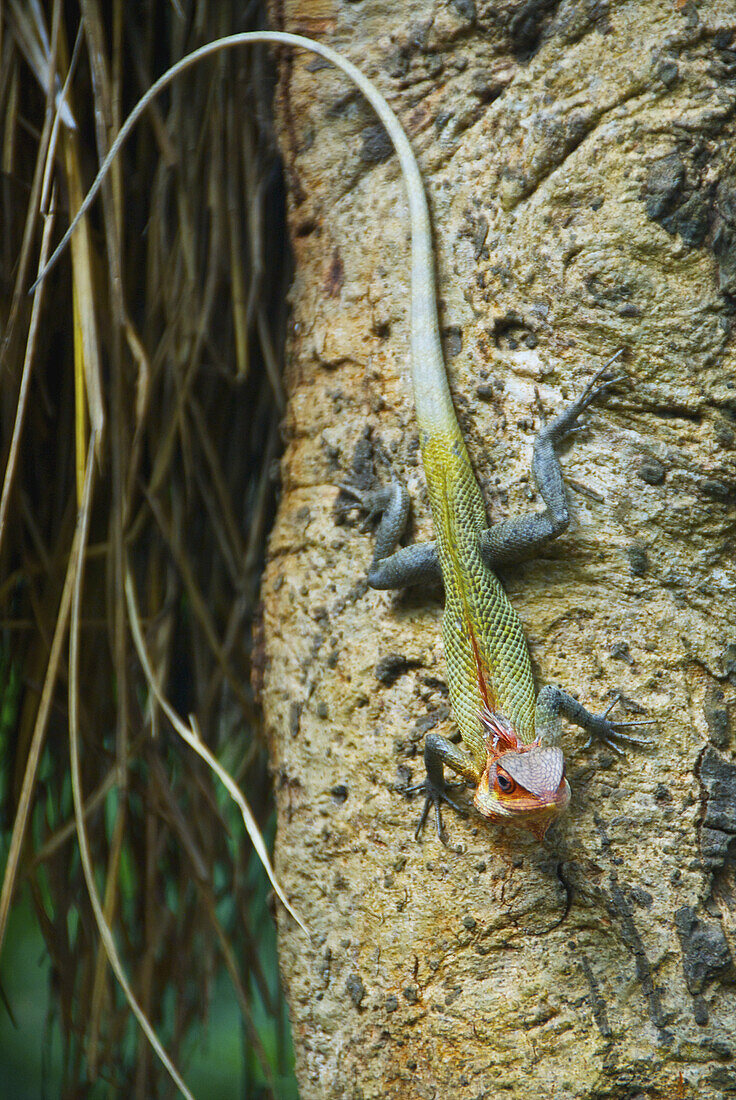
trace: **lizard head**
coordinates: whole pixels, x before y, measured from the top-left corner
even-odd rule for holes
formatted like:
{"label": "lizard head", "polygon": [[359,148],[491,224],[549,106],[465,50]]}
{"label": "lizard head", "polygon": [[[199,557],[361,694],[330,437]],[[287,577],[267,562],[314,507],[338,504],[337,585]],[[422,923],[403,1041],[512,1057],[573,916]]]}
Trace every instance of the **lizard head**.
{"label": "lizard head", "polygon": [[541,841],[549,827],[566,808],[570,798],[570,789],[565,776],[565,763],[561,748],[533,745],[520,751],[507,751],[497,754],[489,753],[488,763],[475,792],[474,803],[480,814],[499,824],[512,824],[528,829]]}

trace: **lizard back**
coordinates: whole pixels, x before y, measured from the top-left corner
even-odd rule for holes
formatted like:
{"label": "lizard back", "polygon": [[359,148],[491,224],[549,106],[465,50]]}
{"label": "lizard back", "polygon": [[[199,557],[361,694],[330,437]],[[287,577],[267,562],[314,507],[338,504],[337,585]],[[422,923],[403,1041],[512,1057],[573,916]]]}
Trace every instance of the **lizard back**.
{"label": "lizard back", "polygon": [[429,492],[446,597],[442,631],[452,708],[463,739],[478,765],[484,766],[487,754],[485,735],[479,718],[485,701],[479,682],[479,660],[492,708],[510,720],[521,741],[528,743],[534,739],[534,686],[528,649],[520,621],[499,581],[480,556],[479,538],[487,523],[483,499],[455,416],[452,423],[442,430],[436,427],[421,432],[422,454]]}

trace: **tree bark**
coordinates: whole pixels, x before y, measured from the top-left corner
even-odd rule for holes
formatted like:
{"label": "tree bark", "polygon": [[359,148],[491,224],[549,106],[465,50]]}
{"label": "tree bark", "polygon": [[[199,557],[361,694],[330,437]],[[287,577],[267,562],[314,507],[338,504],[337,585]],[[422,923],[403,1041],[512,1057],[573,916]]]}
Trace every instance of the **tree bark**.
{"label": "tree bark", "polygon": [[563,455],[573,522],[544,558],[506,571],[503,581],[527,631],[538,682],[558,682],[600,712],[621,693],[620,716],[652,716],[655,745],[619,756],[570,728],[565,747],[573,799],[548,844],[445,810],[449,848],[429,829],[413,840],[419,808],[399,791],[423,776],[422,739],[428,729],[451,735],[440,633],[441,594],[373,592],[364,583],[374,538],[339,501],[337,482],[404,477],[413,493],[413,539],[433,537],[408,380],[409,251],[406,201],[395,158],[369,109],[341,76],[306,54],[281,55],[280,120],[290,191],[290,225],[296,264],[282,496],[263,587],[267,665],[264,692],[278,798],[277,868],[315,936],[311,945],[283,913],[279,915],[282,970],[291,1007],[301,1100],[326,1097],[719,1098],[735,1093],[736,767],[730,718],[736,696],[734,528],[736,402],[733,297],[736,292],[736,22],[732,3],[463,0],[344,4],[325,0],[279,5],[273,26],[322,38],[363,67],[397,110],[420,160],[433,214],[441,318],[455,402],[493,522],[536,506],[529,468],[534,430],[621,347],[630,381],[594,409]]}

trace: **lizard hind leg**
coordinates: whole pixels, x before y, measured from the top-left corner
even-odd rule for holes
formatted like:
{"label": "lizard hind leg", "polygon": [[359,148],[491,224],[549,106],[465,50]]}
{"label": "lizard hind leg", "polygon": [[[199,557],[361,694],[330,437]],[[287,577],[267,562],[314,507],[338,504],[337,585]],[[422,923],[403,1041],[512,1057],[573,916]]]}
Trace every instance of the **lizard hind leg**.
{"label": "lizard hind leg", "polygon": [[501,565],[520,561],[535,556],[546,544],[566,530],[569,523],[569,514],[564,480],[556,448],[568,435],[579,427],[578,419],[584,410],[621,378],[610,373],[610,365],[623,353],[621,348],[593,378],[578,397],[564,408],[554,419],[542,426],[535,438],[532,461],[532,472],[545,506],[544,512],[532,513],[496,524],[484,531],[480,537],[480,552],[486,564],[494,570]]}
{"label": "lizard hind leg", "polygon": [[409,493],[403,483],[395,479],[388,485],[375,490],[363,491],[349,484],[340,484],[339,488],[354,498],[360,507],[366,511],[368,521],[379,515],[380,519],[377,529],[372,562],[368,572],[368,584],[375,589],[397,589],[414,585],[424,585],[428,587],[440,583],[442,579],[439,559],[434,541],[396,548],[406,526],[410,507]]}

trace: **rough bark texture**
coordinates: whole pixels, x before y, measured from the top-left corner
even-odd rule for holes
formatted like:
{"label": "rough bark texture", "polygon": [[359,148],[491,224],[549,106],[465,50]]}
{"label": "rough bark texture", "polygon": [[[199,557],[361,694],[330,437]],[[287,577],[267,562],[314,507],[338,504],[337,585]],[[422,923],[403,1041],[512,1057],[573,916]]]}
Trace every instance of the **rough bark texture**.
{"label": "rough bark texture", "polygon": [[470,0],[347,3],[298,1],[274,11],[274,26],[322,37],[364,67],[396,108],[418,152],[433,210],[442,325],[454,398],[493,521],[529,508],[534,496],[528,465],[541,407],[556,411],[615,349],[627,346],[631,386],[595,410],[564,456],[574,522],[545,558],[508,571],[503,579],[527,629],[539,682],[557,681],[599,711],[621,691],[624,711],[657,719],[656,748],[619,757],[571,730],[565,747],[574,801],[546,849],[531,838],[446,812],[450,849],[428,829],[418,844],[412,836],[420,806],[398,793],[407,780],[422,778],[421,743],[426,729],[452,733],[439,633],[440,595],[373,593],[364,582],[373,536],[339,506],[336,483],[402,475],[414,493],[414,538],[432,537],[407,375],[408,240],[405,199],[397,168],[371,113],[342,77],[303,54],[282,58],[281,117],[291,196],[291,229],[296,259],[283,494],[264,585],[267,664],[264,699],[270,729],[279,808],[278,865],[288,890],[315,933],[312,946],[281,913],[281,959],[291,1007],[302,1098],[447,1097],[692,1097],[709,1100],[735,1094],[736,775],[731,719],[736,681],[734,536],[736,388],[733,297],[736,293],[736,45],[733,3]]}

